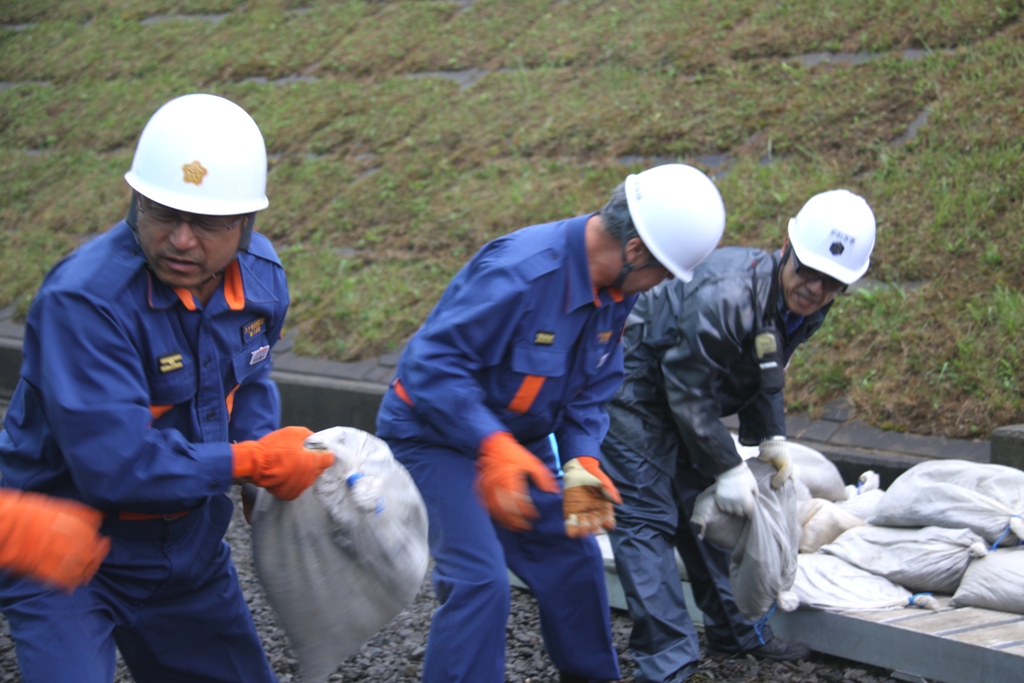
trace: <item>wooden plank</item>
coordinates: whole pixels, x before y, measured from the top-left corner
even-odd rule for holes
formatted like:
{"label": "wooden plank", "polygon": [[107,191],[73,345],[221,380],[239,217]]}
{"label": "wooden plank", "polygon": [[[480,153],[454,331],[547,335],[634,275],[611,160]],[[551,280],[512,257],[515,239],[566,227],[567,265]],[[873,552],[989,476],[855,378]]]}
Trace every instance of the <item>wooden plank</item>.
{"label": "wooden plank", "polygon": [[[1024,620],[1019,618],[1015,621],[986,627],[951,633],[945,636],[947,639],[989,648],[999,648],[1024,641]],[[1021,663],[1021,678],[1024,679],[1024,659]]]}
{"label": "wooden plank", "polygon": [[970,607],[934,612],[925,612],[919,618],[889,622],[894,626],[908,629],[923,633],[941,635],[1002,624],[1014,620],[1024,620],[1024,617],[1015,616],[1000,612]]}

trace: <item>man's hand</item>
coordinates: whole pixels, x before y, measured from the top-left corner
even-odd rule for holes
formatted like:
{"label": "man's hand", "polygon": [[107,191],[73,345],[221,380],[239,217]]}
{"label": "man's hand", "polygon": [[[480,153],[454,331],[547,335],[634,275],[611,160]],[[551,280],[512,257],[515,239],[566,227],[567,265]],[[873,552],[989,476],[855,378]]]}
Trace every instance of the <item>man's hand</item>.
{"label": "man's hand", "polygon": [[59,587],[70,593],[78,586],[86,584],[96,573],[110,548],[110,540],[98,533],[103,513],[72,500],[4,489],[0,493],[0,566],[8,571]]}
{"label": "man's hand", "polygon": [[779,489],[789,480],[792,474],[792,465],[789,453],[788,443],[784,437],[775,437],[760,442],[758,459],[775,467],[779,471],[772,478],[771,485],[773,489]]}
{"label": "man's hand", "polygon": [[622,504],[622,498],[613,483],[601,469],[598,459],[588,456],[581,456],[570,460],[564,466],[564,493],[563,508],[566,533],[571,539],[599,532],[602,529],[615,529],[615,521],[612,503]]}
{"label": "man's hand", "polygon": [[483,502],[493,519],[502,526],[514,531],[525,531],[531,528],[531,521],[536,519],[539,515],[528,493],[528,478],[541,490],[550,493],[558,493],[558,486],[554,476],[546,465],[531,452],[518,443],[510,433],[499,431],[491,434],[481,442],[477,464],[478,474],[476,485]]}
{"label": "man's hand", "polygon": [[758,494],[757,482],[749,468],[744,462],[717,476],[715,495],[715,502],[721,510],[732,515],[750,517],[753,513],[755,501]]}
{"label": "man's hand", "polygon": [[233,477],[237,483],[251,482],[283,500],[292,500],[298,497],[311,485],[322,472],[333,464],[335,457],[330,451],[314,451],[304,448],[304,440],[313,433],[308,428],[291,426],[271,432],[257,441],[246,441],[233,444]]}

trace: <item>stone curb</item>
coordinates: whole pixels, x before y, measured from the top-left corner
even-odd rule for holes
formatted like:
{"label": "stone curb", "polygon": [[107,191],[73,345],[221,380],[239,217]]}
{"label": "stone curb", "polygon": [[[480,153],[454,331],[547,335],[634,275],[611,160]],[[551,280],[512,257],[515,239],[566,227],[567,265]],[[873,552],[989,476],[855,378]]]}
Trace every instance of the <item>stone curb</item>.
{"label": "stone curb", "polygon": [[[862,472],[869,469],[879,473],[884,488],[909,467],[929,459],[960,459],[981,463],[993,462],[1024,469],[1024,425],[1012,425],[995,429],[990,440],[961,440],[884,431],[857,421],[845,401],[841,399],[826,406],[819,418],[812,418],[808,413],[787,416],[787,429],[791,439],[819,451],[835,463],[848,483],[855,482]],[[300,424],[316,430],[338,425],[346,425],[373,432],[377,409],[396,367],[401,350],[394,351],[374,360],[350,363],[302,357],[292,353],[292,339],[286,336],[275,350],[273,377],[278,385],[282,400],[282,424]],[[0,396],[9,396],[17,382],[21,358],[21,344],[24,328],[11,320],[13,308],[0,310]],[[730,429],[738,429],[738,421],[734,417],[723,420]]]}

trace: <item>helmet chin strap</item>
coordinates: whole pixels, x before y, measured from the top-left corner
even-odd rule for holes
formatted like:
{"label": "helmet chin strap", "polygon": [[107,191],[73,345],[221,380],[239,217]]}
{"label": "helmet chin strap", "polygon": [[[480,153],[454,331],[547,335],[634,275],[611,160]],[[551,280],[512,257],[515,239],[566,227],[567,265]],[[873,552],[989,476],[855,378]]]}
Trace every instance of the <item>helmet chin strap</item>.
{"label": "helmet chin strap", "polygon": [[628,262],[626,254],[626,243],[621,243],[621,257],[623,261],[623,266],[617,278],[610,286],[611,288],[620,289],[628,275],[632,272],[642,270],[651,267],[661,265],[658,261],[652,257],[647,263],[639,266],[635,266]]}
{"label": "helmet chin strap", "polygon": [[626,242],[621,242],[621,257],[623,261],[623,265],[618,276],[610,286],[611,287],[617,289],[621,289],[625,279],[634,269],[633,265],[627,261],[626,250]]}

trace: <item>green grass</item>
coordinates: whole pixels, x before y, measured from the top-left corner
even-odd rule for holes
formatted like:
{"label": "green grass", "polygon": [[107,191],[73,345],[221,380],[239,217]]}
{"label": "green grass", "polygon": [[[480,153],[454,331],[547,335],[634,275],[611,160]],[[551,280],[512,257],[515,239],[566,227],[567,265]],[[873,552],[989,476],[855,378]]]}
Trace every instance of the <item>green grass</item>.
{"label": "green grass", "polygon": [[[703,166],[705,155],[729,155],[718,181],[729,212],[725,243],[779,247],[789,219],[814,192],[842,186],[864,195],[875,209],[880,233],[870,273],[876,288],[841,298],[821,333],[798,353],[789,373],[789,406],[813,412],[838,395],[849,396],[862,419],[882,428],[950,436],[986,436],[995,425],[1024,421],[1018,338],[1024,322],[1022,167],[1024,44],[1020,0],[773,0],[576,0],[476,0],[472,3],[425,0],[10,0],[1,7],[0,63],[0,303],[24,314],[44,273],[61,257],[123,216],[130,195],[123,180],[139,133],[153,111],[173,96],[196,91],[225,95],[245,107],[261,126],[271,155],[268,192],[271,203],[256,225],[274,241],[288,270],[294,301],[288,324],[300,353],[342,360],[365,360],[397,347],[415,331],[455,272],[485,241],[523,226],[596,210],[624,176],[667,158]],[[871,54],[865,62],[803,65],[799,56],[823,51]],[[469,88],[426,73],[470,69],[486,74]],[[907,143],[902,137],[924,111],[928,120]]]}

